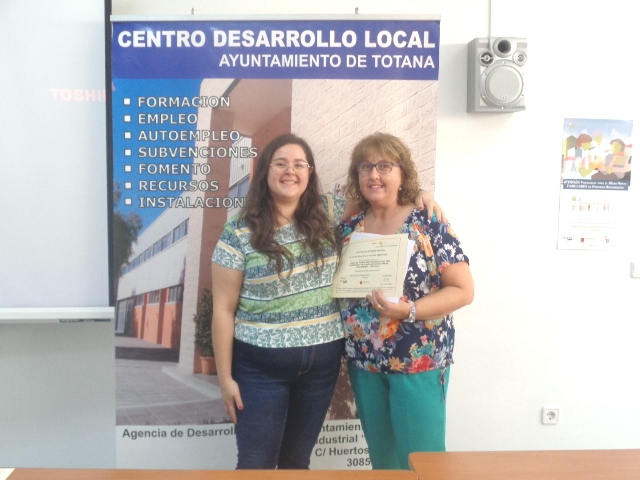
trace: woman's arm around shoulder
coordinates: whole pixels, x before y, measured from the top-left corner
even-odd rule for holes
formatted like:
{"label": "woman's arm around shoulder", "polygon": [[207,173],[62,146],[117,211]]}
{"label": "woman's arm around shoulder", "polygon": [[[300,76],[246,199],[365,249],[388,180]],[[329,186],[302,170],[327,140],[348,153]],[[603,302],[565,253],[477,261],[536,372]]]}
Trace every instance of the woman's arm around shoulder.
{"label": "woman's arm around shoulder", "polygon": [[438,222],[449,223],[444,212],[440,205],[438,204],[433,196],[430,192],[423,190],[419,190],[414,202],[418,210],[427,210],[427,218],[431,218],[435,215]]}

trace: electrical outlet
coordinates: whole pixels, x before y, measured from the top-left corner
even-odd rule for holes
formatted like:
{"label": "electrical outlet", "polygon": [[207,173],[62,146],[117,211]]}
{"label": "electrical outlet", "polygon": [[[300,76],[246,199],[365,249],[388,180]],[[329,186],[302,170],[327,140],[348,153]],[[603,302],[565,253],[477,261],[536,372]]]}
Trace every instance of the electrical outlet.
{"label": "electrical outlet", "polygon": [[559,418],[559,408],[555,407],[542,407],[542,424],[549,425],[554,425],[558,424]]}

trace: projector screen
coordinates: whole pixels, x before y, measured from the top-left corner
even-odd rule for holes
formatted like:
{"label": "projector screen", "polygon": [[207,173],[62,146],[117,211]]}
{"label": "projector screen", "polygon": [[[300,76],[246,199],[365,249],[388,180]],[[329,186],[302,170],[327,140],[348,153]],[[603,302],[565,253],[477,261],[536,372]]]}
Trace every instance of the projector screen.
{"label": "projector screen", "polygon": [[0,2],[0,32],[2,73],[0,83],[3,99],[0,111],[0,221],[3,233],[0,247],[0,322],[50,320],[54,317],[91,320],[111,318],[109,306],[107,157],[104,24],[105,4],[99,0],[27,0]]}

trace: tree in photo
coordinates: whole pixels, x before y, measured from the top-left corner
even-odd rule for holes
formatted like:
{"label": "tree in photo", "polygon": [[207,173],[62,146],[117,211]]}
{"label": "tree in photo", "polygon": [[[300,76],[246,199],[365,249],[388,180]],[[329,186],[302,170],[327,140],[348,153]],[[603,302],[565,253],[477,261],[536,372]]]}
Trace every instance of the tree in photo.
{"label": "tree in photo", "polygon": [[114,182],[113,201],[114,201],[113,220],[113,252],[112,277],[114,284],[113,294],[117,297],[118,283],[122,267],[127,264],[131,255],[133,248],[133,244],[137,242],[138,234],[143,225],[141,217],[135,213],[131,213],[124,215],[117,209],[121,196],[121,190],[118,182]]}

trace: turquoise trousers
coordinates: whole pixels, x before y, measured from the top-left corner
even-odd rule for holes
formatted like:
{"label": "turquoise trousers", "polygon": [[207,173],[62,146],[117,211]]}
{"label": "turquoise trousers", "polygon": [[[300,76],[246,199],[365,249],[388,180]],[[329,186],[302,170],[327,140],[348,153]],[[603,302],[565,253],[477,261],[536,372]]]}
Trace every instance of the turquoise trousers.
{"label": "turquoise trousers", "polygon": [[349,375],[355,398],[357,411],[369,449],[370,458],[373,469],[409,469],[408,454],[414,452],[436,452],[445,451],[446,410],[446,393],[449,381],[449,368],[412,374],[389,374],[369,372],[349,364]]}

